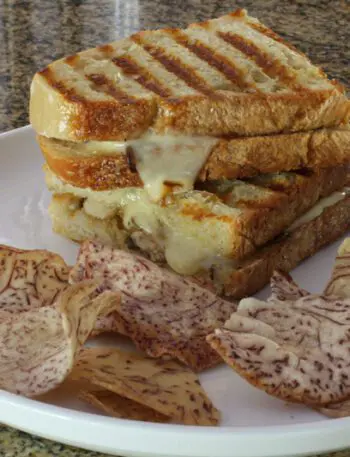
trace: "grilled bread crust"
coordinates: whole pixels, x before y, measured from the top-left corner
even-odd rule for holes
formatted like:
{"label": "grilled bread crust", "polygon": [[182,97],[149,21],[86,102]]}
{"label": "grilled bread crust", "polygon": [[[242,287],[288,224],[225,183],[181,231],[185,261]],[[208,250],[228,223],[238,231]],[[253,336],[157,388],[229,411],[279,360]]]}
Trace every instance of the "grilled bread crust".
{"label": "grilled bread crust", "polygon": [[86,51],[54,62],[34,76],[31,88],[30,119],[35,130],[44,136],[73,141],[98,140],[123,140],[137,137],[150,128],[160,133],[170,130],[190,134],[217,136],[233,134],[243,136],[300,131],[340,125],[350,117],[350,104],[340,84],[329,80],[323,72],[292,46],[243,10],[219,18],[191,25],[186,29],[165,29],[138,33],[126,39]]}
{"label": "grilled bread crust", "polygon": [[122,227],[122,222],[117,216],[109,219],[102,220],[89,215],[83,210],[82,201],[81,199],[70,194],[58,194],[53,196],[50,204],[48,210],[52,223],[53,230],[58,233],[76,242],[81,242],[85,240],[94,239],[98,240],[106,244],[117,246],[122,248],[126,248],[128,234]]}
{"label": "grilled bread crust", "polygon": [[[237,299],[253,295],[265,286],[269,281],[274,271],[279,270],[286,272],[290,272],[303,260],[313,255],[323,247],[339,238],[350,230],[350,195],[334,205],[326,208],[321,215],[289,233],[270,243],[242,262],[238,269],[221,271],[213,281],[216,289],[220,295],[225,295]],[[215,276],[215,272],[210,273]]]}
{"label": "grilled bread crust", "polygon": [[[241,259],[278,235],[322,198],[343,187],[347,181],[347,166],[320,170],[307,176],[295,173],[286,173],[260,176],[252,179],[248,183],[240,181],[222,181],[207,183],[201,191],[196,190],[168,197],[164,205],[147,202],[147,210],[152,216],[152,226],[159,230],[159,239],[154,238],[170,263],[169,246],[175,239],[174,247],[182,243],[188,243],[188,250],[194,250],[196,255],[203,250],[207,253],[210,249],[210,256],[232,259]],[[87,213],[107,222],[116,215],[122,218],[126,207],[121,204],[107,214],[96,211],[96,205],[104,201],[104,193],[93,194],[89,191],[62,183],[47,169],[46,179],[49,189],[55,194],[68,193],[80,198],[84,209]],[[138,222],[131,216],[133,222],[126,230],[131,234],[135,231],[150,231],[144,227],[146,215],[142,215]],[[133,194],[132,201],[139,198]],[[91,198],[95,198],[95,204],[92,204]],[[91,212],[91,205],[95,208]]]}
{"label": "grilled bread crust", "polygon": [[40,148],[48,165],[54,174],[66,182],[74,186],[93,189],[99,191],[117,188],[134,187],[143,187],[143,183],[138,173],[131,165],[126,154],[90,154],[82,155],[74,152],[73,143],[44,137],[39,134],[37,137]]}
{"label": "grilled bread crust", "polygon": [[[302,225],[290,233],[271,242],[244,260],[237,269],[227,264],[219,271],[208,271],[197,278],[202,282],[212,284],[219,294],[238,299],[254,294],[267,284],[274,270],[278,269],[288,273],[302,261],[347,232],[350,228],[350,197],[349,197],[327,208],[316,218]],[[81,242],[87,239],[98,239],[118,247],[127,249],[127,237],[125,233],[119,226],[116,218],[102,221],[87,215],[81,207],[78,199],[70,195],[54,195],[49,210],[55,232],[75,241]]]}
{"label": "grilled bread crust", "polygon": [[[198,176],[199,181],[213,180],[222,178],[233,179],[247,178],[260,174],[294,170],[306,168],[313,169],[337,166],[350,162],[350,127],[340,127],[332,129],[322,129],[308,132],[244,138],[222,139],[214,146],[212,151]],[[138,173],[130,163],[126,154],[114,154],[98,153],[81,155],[75,147],[75,143],[47,138],[39,135],[38,142],[49,167],[58,177],[71,184],[78,187],[87,187],[97,190],[106,190],[115,188],[134,187],[142,187],[143,183]]]}

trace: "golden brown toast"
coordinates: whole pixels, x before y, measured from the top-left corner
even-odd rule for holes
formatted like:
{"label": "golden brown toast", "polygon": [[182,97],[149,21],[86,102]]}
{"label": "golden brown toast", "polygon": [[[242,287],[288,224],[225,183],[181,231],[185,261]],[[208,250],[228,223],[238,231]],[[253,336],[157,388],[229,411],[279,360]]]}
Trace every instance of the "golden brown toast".
{"label": "golden brown toast", "polygon": [[301,131],[339,125],[346,122],[350,114],[350,104],[339,84],[331,80],[303,54],[243,10],[239,10],[219,18],[191,25],[185,29],[165,29],[141,32],[128,38],[89,50],[54,62],[34,76],[31,88],[30,109],[30,122],[39,134],[49,137],[73,141],[98,140],[124,140],[137,137],[150,129],[159,133],[174,131],[189,134],[216,136],[233,134],[242,136]]}
{"label": "golden brown toast", "polygon": [[301,261],[313,255],[320,249],[336,240],[350,230],[350,190],[348,189],[347,197],[327,207],[316,217],[307,221],[302,225],[274,240],[252,255],[247,257],[237,268],[214,268],[210,273],[212,280],[219,294],[237,299],[253,295],[268,283],[274,271],[278,270],[288,272],[295,268]]}
{"label": "golden brown toast", "polygon": [[[263,174],[307,168],[311,169],[337,166],[350,162],[350,130],[348,126],[329,129],[323,129],[307,132],[243,138],[219,139],[213,147],[197,177],[199,181],[213,180],[222,178],[237,179]],[[47,163],[52,171],[63,180],[75,186],[82,187],[88,187],[95,190],[106,190],[115,188],[134,187],[142,187],[143,183],[135,165],[130,161],[127,153],[118,153],[118,147],[113,148],[113,142],[100,142],[76,143],[59,140],[51,139],[38,135],[39,144]]]}
{"label": "golden brown toast", "polygon": [[[201,282],[212,285],[219,294],[228,296],[238,299],[252,295],[268,283],[273,271],[277,269],[289,272],[299,264],[304,259],[314,254],[324,246],[332,242],[345,233],[350,229],[350,196],[328,206],[313,219],[305,220],[303,224],[287,232],[268,243],[239,263],[228,261],[213,266],[202,272],[197,278]],[[121,248],[128,248],[128,237],[125,231],[120,228],[120,220],[116,217],[111,219],[99,220],[87,214],[79,203],[80,199],[71,195],[54,195],[49,210],[54,229],[57,233],[79,242],[89,239],[97,239]],[[155,246],[148,245],[149,250],[144,250],[147,256],[155,252]],[[161,255],[159,259],[153,257],[154,261],[161,261]]]}
{"label": "golden brown toast", "polygon": [[[96,191],[72,186],[59,180],[50,170],[46,169],[46,179],[49,189],[56,195],[66,194],[78,198],[77,209],[83,208],[84,213],[95,218],[102,231],[101,220],[113,227],[108,229],[112,239],[115,227],[120,227],[138,244],[140,232],[148,236],[148,247],[143,246],[143,250],[157,251],[157,257],[161,253],[169,265],[176,271],[183,274],[194,274],[223,259],[242,259],[289,227],[298,217],[302,215],[321,198],[344,186],[347,179],[347,167],[340,167],[321,170],[305,175],[294,173],[283,173],[254,178],[248,182],[238,181],[223,181],[206,183],[202,190],[195,190],[168,196],[162,205],[151,201],[144,190],[136,188],[118,189],[111,191]],[[59,225],[66,225],[66,221],[58,221]],[[82,228],[86,224],[82,220]]]}

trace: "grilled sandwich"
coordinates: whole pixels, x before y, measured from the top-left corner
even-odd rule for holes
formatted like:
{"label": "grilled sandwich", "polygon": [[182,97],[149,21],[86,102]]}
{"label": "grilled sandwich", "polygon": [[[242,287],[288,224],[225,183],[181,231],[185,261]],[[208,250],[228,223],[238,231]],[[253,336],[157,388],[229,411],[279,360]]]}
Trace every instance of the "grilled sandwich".
{"label": "grilled sandwich", "polygon": [[46,161],[45,169],[46,183],[53,196],[49,211],[55,231],[77,241],[93,238],[127,249],[135,250],[183,275],[190,275],[215,287],[218,293],[238,297],[253,293],[266,283],[275,268],[289,269],[350,228],[350,204],[348,174],[350,158],[350,103],[341,84],[330,79],[303,54],[242,9],[223,17],[192,25],[185,29],[168,29],[140,32],[128,38],[56,61],[35,75],[31,88],[30,118]]}
{"label": "grilled sandwich", "polygon": [[155,201],[173,190],[191,190],[196,180],[203,181],[222,178],[239,179],[265,173],[342,165],[350,160],[350,129],[346,123],[350,115],[350,104],[340,84],[331,80],[302,54],[242,9],[221,18],[191,25],[186,29],[167,29],[137,33],[131,37],[56,61],[34,76],[31,89],[30,118],[48,165],[56,175],[73,185],[101,190],[122,187],[145,186]]}

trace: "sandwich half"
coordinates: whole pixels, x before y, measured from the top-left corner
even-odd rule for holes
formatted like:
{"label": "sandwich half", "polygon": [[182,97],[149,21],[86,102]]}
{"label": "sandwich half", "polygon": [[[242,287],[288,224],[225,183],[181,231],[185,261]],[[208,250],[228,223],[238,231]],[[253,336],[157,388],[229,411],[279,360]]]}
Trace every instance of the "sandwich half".
{"label": "sandwich half", "polygon": [[254,292],[266,284],[275,267],[288,271],[302,260],[350,229],[350,202],[348,172],[345,166],[310,172],[297,173],[293,172],[261,175],[248,181],[224,180],[206,183],[207,190],[199,189],[171,195],[161,204],[152,201],[144,189],[132,188],[102,191],[74,187],[62,181],[46,168],[47,185],[54,195],[49,210],[55,231],[73,240],[98,239],[109,244],[143,253],[147,257],[184,275],[193,275],[212,282],[219,293],[238,298]]}
{"label": "sandwich half", "polygon": [[[313,255],[323,247],[336,240],[350,229],[350,186],[320,200],[314,207],[278,236],[239,262],[230,259],[216,258],[213,264],[208,263],[207,268],[203,267],[194,277],[202,283],[212,286],[218,294],[236,299],[240,299],[256,293],[268,283],[272,274],[276,270],[289,272],[305,259]],[[143,254],[165,267],[169,267],[165,262],[163,251],[159,250],[157,244],[141,232],[134,232],[132,239],[122,226],[117,218],[101,220],[89,215],[83,210],[80,199],[68,194],[58,194],[53,196],[49,210],[55,232],[70,239],[80,242],[90,239],[96,239],[108,244]]]}
{"label": "sandwich half", "polygon": [[168,29],[140,32],[128,38],[56,61],[35,75],[31,87],[30,120],[37,133],[46,137],[72,141],[124,141],[137,138],[150,131],[159,135],[170,131],[188,135],[215,136],[233,135],[246,136],[311,130],[344,124],[349,118],[350,106],[343,87],[330,79],[304,55],[254,18],[250,17],[244,9],[222,17],[191,25],[186,29]]}

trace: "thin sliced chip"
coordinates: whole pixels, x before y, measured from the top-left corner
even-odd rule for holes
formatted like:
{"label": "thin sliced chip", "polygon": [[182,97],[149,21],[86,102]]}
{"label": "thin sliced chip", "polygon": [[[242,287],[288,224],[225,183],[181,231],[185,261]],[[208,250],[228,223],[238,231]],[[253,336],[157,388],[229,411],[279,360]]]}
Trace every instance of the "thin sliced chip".
{"label": "thin sliced chip", "polygon": [[270,281],[271,289],[271,295],[267,301],[275,301],[273,300],[281,301],[285,301],[296,300],[301,297],[309,295],[307,291],[300,288],[293,280],[289,274],[279,271],[275,271],[272,276]]}
{"label": "thin sliced chip", "polygon": [[225,324],[224,328],[216,330],[215,334],[208,336],[208,341],[230,366],[249,382],[270,394],[285,400],[304,403],[313,406],[319,406],[341,401],[350,398],[350,379],[349,364],[350,342],[350,300],[319,296],[310,294],[295,301],[283,302],[274,301],[266,302],[250,299],[242,300],[237,311]]}
{"label": "thin sliced chip", "polygon": [[350,415],[350,399],[342,402],[331,404],[318,408],[316,408],[318,412],[319,412],[330,418],[338,418],[349,417]]}
{"label": "thin sliced chip", "polygon": [[146,352],[149,356],[158,357],[169,355],[180,360],[196,371],[215,365],[221,361],[220,357],[206,342],[206,336],[216,328],[222,326],[236,308],[236,304],[221,299],[210,291],[187,279],[162,268],[140,256],[136,256],[95,242],[87,242],[82,245],[77,264],[71,271],[70,279],[73,283],[88,279],[103,279],[106,287],[113,291],[121,291],[122,299],[114,315],[103,321],[99,328],[105,330],[114,330],[129,336],[139,348]]}
{"label": "thin sliced chip", "polygon": [[68,285],[68,280],[69,268],[60,256],[45,250],[38,250],[28,251],[0,245],[0,310],[3,312],[16,314],[22,312],[39,308],[43,306],[49,306],[55,301],[57,297]]}
{"label": "thin sliced chip", "polygon": [[0,388],[12,392],[28,396],[36,396],[47,392],[53,389],[61,383],[72,369],[77,353],[94,328],[97,317],[102,314],[109,313],[119,299],[117,295],[109,292],[105,292],[94,282],[86,282],[77,285],[68,287],[59,297],[57,303],[15,315],[8,315],[0,320]]}
{"label": "thin sliced chip", "polygon": [[123,351],[113,348],[101,348],[85,348],[81,351],[78,361],[71,374],[70,379],[80,381],[86,381],[94,385],[120,395],[143,405],[178,422],[185,424],[206,425],[214,425],[218,423],[219,413],[206,395],[200,384],[197,376],[187,368],[176,362],[147,358],[137,354]]}
{"label": "thin sliced chip", "polygon": [[126,419],[137,420],[151,422],[164,423],[169,422],[169,417],[165,416],[150,408],[113,392],[103,389],[93,389],[95,390],[82,391],[78,397],[97,408],[114,417]]}
{"label": "thin sliced chip", "polygon": [[324,293],[326,295],[332,295],[344,298],[350,298],[350,238],[347,238],[342,244],[339,249],[335,264],[330,281],[326,287]]}

